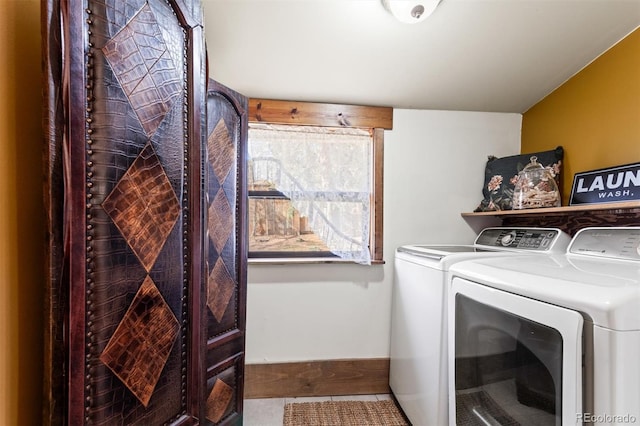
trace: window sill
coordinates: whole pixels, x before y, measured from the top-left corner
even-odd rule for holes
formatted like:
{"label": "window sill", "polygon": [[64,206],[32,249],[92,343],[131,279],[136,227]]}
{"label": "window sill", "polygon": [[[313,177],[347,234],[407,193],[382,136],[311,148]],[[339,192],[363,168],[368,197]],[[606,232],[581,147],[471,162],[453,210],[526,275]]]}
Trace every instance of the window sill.
{"label": "window sill", "polygon": [[[358,263],[348,260],[324,258],[320,257],[316,258],[248,258],[248,265],[281,265],[304,264],[348,264],[359,265]],[[371,265],[381,265],[385,264],[385,260],[372,260]],[[370,266],[368,265],[361,265],[364,266]]]}

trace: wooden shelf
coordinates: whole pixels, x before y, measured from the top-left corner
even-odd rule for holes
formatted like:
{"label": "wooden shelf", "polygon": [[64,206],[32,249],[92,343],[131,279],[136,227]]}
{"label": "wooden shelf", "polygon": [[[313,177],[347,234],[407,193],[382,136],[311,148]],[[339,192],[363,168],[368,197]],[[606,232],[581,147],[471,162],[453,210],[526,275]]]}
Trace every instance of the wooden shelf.
{"label": "wooden shelf", "polygon": [[498,217],[507,216],[543,215],[552,214],[556,215],[561,214],[565,214],[569,215],[576,212],[595,212],[604,210],[609,211],[614,210],[627,211],[635,209],[640,209],[640,201],[632,201],[630,202],[609,203],[567,206],[548,208],[529,209],[517,210],[510,210],[462,213],[463,217],[498,216]]}
{"label": "wooden shelf", "polygon": [[469,225],[477,232],[488,226],[522,226],[557,227],[572,235],[582,228],[590,226],[640,226],[640,201],[583,205],[533,209],[462,213],[461,215]]}

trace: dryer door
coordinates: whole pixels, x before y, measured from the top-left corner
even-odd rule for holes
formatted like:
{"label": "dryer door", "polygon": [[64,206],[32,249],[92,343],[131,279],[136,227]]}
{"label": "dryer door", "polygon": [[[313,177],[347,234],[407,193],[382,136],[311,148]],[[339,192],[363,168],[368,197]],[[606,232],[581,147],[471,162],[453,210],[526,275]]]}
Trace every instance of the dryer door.
{"label": "dryer door", "polygon": [[566,425],[577,424],[582,412],[582,341],[583,317],[576,312],[458,278],[452,280],[452,296],[449,302],[449,348],[455,359],[449,366],[449,411],[451,424],[492,425],[502,424],[541,425]]}

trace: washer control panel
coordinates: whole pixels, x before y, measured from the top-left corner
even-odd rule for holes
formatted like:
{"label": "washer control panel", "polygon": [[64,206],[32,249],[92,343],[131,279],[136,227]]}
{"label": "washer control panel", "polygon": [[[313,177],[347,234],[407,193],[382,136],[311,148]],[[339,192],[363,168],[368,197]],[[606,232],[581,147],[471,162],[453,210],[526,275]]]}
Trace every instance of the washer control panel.
{"label": "washer control panel", "polygon": [[591,227],[580,230],[574,237],[569,247],[568,252],[572,254],[576,254],[619,259],[640,261],[640,227]]}
{"label": "washer control panel", "polygon": [[510,249],[517,250],[544,251],[552,251],[564,252],[570,240],[569,236],[560,230],[553,228],[486,228],[476,237],[475,245]]}

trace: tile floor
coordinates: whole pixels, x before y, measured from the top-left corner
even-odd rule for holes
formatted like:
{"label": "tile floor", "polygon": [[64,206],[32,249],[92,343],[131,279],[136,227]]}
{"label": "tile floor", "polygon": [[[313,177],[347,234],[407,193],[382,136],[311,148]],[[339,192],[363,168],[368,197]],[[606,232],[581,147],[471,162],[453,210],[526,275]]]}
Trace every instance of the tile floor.
{"label": "tile floor", "polygon": [[244,421],[243,426],[282,426],[284,413],[284,404],[294,402],[312,402],[332,400],[336,401],[343,400],[372,401],[387,399],[392,397],[388,394],[383,394],[379,395],[365,395],[343,396],[309,397],[283,398],[253,399],[248,399],[244,400]]}

